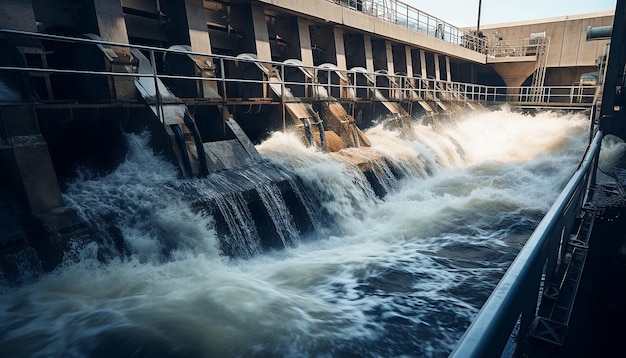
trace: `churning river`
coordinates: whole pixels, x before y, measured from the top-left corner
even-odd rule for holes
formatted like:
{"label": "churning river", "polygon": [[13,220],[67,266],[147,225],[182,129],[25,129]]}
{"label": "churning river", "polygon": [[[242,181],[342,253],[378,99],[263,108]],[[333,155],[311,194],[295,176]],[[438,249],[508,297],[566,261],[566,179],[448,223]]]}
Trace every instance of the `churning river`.
{"label": "churning river", "polygon": [[[378,126],[365,131],[373,146],[326,154],[305,146],[292,134],[276,133],[256,147],[267,162],[290,179],[306,210],[291,212],[261,170],[251,169],[241,176],[253,184],[276,226],[276,242],[284,243],[284,249],[262,249],[258,243],[259,234],[240,195],[214,199],[231,234],[222,238],[214,211],[202,209],[201,199],[216,195],[216,185],[235,185],[238,180],[218,175],[200,179],[180,179],[177,169],[151,150],[148,134],[127,134],[128,152],[125,161],[109,174],[96,176],[85,171],[67,186],[64,200],[84,217],[97,235],[110,238],[67,253],[67,264],[36,282],[18,287],[0,286],[0,355],[6,357],[192,357],[446,357],[579,163],[587,143],[589,123],[586,115],[545,112],[527,116],[504,109],[467,112],[437,125],[415,120],[412,140]],[[353,162],[368,158],[386,158],[375,162],[373,172],[386,195],[378,195]],[[305,233],[298,228],[296,215],[308,215],[313,227]],[[112,255],[114,235],[126,254]]]}

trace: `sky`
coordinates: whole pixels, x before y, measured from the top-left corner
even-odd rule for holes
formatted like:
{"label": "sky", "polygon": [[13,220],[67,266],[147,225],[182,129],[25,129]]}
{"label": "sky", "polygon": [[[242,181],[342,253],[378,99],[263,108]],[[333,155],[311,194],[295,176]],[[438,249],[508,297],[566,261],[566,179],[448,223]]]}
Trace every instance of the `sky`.
{"label": "sky", "polygon": [[[481,25],[517,21],[537,19],[602,11],[615,10],[617,0],[481,0]],[[479,0],[399,0],[457,27],[476,27],[478,18],[478,8]]]}

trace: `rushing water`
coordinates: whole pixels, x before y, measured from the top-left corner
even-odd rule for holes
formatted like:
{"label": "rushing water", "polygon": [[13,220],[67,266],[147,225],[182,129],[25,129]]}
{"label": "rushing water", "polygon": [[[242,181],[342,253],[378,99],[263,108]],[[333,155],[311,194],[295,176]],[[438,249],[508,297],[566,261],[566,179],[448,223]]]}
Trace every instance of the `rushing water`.
{"label": "rushing water", "polygon": [[[339,357],[446,356],[454,345],[579,162],[586,144],[588,123],[584,116],[543,113],[532,116],[502,110],[466,114],[443,126],[414,123],[416,140],[409,141],[379,126],[366,131],[373,147],[326,154],[304,147],[294,136],[277,132],[257,149],[289,184],[304,203],[297,216],[287,210],[280,191],[255,168],[228,178],[215,176],[206,179],[180,180],[174,167],[148,149],[146,135],[127,135],[130,149],[125,162],[107,176],[93,177],[87,174],[69,184],[65,198],[105,239],[76,251],[62,268],[33,284],[0,290],[0,350],[3,356],[108,357],[114,356],[291,357]],[[268,209],[283,249],[262,249],[257,230],[240,194],[215,195],[237,181],[250,184]],[[354,164],[375,158],[371,170],[386,195],[380,196]],[[306,215],[313,223],[309,232],[298,234],[298,215]],[[238,256],[224,255],[224,242],[245,252]],[[231,234],[220,234],[216,224],[218,212]],[[201,204],[213,196],[212,210]]]}

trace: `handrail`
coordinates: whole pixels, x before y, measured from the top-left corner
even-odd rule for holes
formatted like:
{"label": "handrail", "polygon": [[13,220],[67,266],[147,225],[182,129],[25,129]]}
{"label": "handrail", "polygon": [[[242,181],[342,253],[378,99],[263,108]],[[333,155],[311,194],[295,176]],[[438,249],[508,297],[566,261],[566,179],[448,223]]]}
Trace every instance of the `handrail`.
{"label": "handrail", "polygon": [[502,40],[499,39],[495,40],[490,39],[486,45],[488,50],[487,53],[488,57],[513,57],[536,56],[539,54],[542,46],[546,46],[547,42],[546,38],[522,38],[524,39]]}
{"label": "handrail", "polygon": [[[453,353],[456,356],[482,356],[502,349],[498,342],[504,342],[520,314],[535,309],[538,289],[544,260],[554,262],[562,229],[570,225],[576,208],[581,206],[583,188],[590,182],[589,170],[596,161],[602,133],[595,136],[581,165],[555,203],[541,222],[492,294],[474,322],[470,327]],[[152,73],[135,73],[9,66],[0,66],[0,71],[16,71],[63,74],[110,76],[150,77],[156,79],[180,79],[221,83],[223,100],[227,99],[226,85],[232,83],[249,83],[269,85],[269,80],[227,78],[224,70],[227,61],[252,63],[256,68],[259,64],[269,65],[274,70],[279,70],[282,89],[311,84],[284,80],[285,68],[305,68],[318,75],[325,72],[329,75],[340,75],[340,84],[315,82],[315,86],[327,86],[331,89],[351,90],[375,88],[389,93],[400,90],[404,93],[416,93],[422,98],[445,99],[449,95],[467,101],[505,101],[511,88],[487,86],[386,73],[382,71],[343,70],[331,65],[305,66],[293,61],[278,62],[258,60],[252,57],[244,58],[120,43],[0,29],[0,35],[27,36],[51,40],[124,47],[149,51],[154,64],[154,52],[204,56],[220,63],[217,68],[220,72],[211,77],[158,74],[155,67]],[[558,98],[574,98],[571,86],[541,88],[547,100]],[[530,97],[530,88],[521,86],[515,96],[522,101]],[[364,74],[372,78],[373,82],[364,86],[358,84],[355,78]],[[398,98],[390,96],[387,100],[412,100],[412,95]],[[378,77],[385,78],[388,85],[378,86]],[[289,101],[283,96],[283,101]]]}
{"label": "handrail", "polygon": [[[491,357],[500,356],[504,349],[517,321],[521,317],[524,323],[529,324],[537,309],[541,283],[543,279],[547,282],[557,261],[560,239],[569,237],[574,217],[578,214],[585,198],[585,194],[591,182],[597,163],[603,133],[598,131],[590,144],[580,165],[554,203],[545,215],[485,303],[450,355],[450,357]],[[522,324],[521,331],[527,329]]]}
{"label": "handrail", "polygon": [[[140,45],[134,45],[93,39],[69,37],[57,35],[0,29],[0,35],[20,36],[58,41],[143,50],[151,53],[178,54],[207,58],[218,64],[211,67],[220,72],[211,77],[199,76],[171,75],[160,73],[148,75],[162,79],[171,79],[214,82],[221,84],[222,99],[227,100],[226,85],[234,82],[269,85],[267,78],[260,80],[228,77],[224,71],[226,62],[247,62],[263,68],[273,68],[282,74],[286,67],[303,69],[315,74],[326,73],[329,80],[326,84],[313,79],[314,85],[325,86],[328,93],[333,89],[344,95],[350,91],[373,89],[390,94],[386,100],[399,101],[412,101],[418,99],[439,99],[446,100],[452,98],[463,101],[523,103],[556,104],[585,104],[590,106],[597,90],[596,86],[562,86],[542,87],[540,91],[543,95],[540,101],[530,87],[516,87],[517,91],[510,91],[514,87],[477,85],[469,83],[447,81],[396,74],[389,74],[382,71],[368,72],[360,68],[346,70],[324,64],[317,66],[305,66],[297,61],[288,61],[280,62],[259,60],[252,56],[234,56],[217,55],[171,48],[163,48]],[[23,71],[39,73],[131,77],[149,76],[144,74],[107,71],[77,70],[62,68],[49,68],[0,66],[0,70],[11,71]],[[365,86],[357,84],[355,77],[363,74],[374,81]],[[282,86],[302,86],[308,84],[288,81],[281,76]],[[340,75],[341,83],[332,83],[329,78],[334,75]],[[386,85],[381,85],[375,80],[380,77],[385,78]],[[515,92],[514,96],[507,94]],[[375,98],[367,98],[371,100],[378,100]],[[310,94],[314,100],[314,94]]]}
{"label": "handrail", "polygon": [[485,54],[487,50],[485,38],[463,30],[443,20],[433,16],[412,6],[401,1],[395,0],[380,1],[378,0],[327,0],[339,5],[377,18],[382,21],[389,22],[429,36],[437,37],[443,41],[458,45],[472,50],[481,53]]}

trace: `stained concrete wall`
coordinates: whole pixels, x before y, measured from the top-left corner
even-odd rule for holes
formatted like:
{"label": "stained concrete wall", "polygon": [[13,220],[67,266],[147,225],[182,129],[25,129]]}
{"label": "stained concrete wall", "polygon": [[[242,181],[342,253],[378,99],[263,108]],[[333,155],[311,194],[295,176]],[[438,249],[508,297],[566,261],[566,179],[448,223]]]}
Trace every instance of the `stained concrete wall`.
{"label": "stained concrete wall", "polygon": [[546,32],[546,37],[550,37],[550,43],[547,60],[547,67],[562,67],[595,66],[595,61],[598,56],[604,53],[608,40],[586,41],[587,26],[609,26],[613,24],[614,11],[575,15],[525,21],[485,25],[481,25],[481,31],[489,38],[498,32],[503,40],[513,40],[529,38],[532,33]]}
{"label": "stained concrete wall", "polygon": [[[447,61],[454,62],[456,68],[464,64],[485,64],[489,62],[485,55],[441,40],[371,16],[367,14],[324,0],[293,1],[289,0],[255,0],[265,5],[266,9],[293,14],[309,19],[310,23],[325,24],[347,34],[359,34],[364,37],[369,36],[373,41],[383,40],[390,41],[392,46],[404,45],[411,48],[410,53],[421,52],[422,57],[427,54],[427,62],[419,60],[417,68],[413,59],[413,72],[444,79],[459,80],[448,75],[451,71]],[[613,11],[604,12],[567,16],[510,23],[484,25],[480,28],[487,37],[492,37],[497,33],[505,40],[517,40],[529,38],[532,33],[545,33],[550,39],[547,61],[546,85],[571,85],[578,81],[582,73],[595,71],[597,58],[603,54],[606,48],[606,40],[589,42],[585,40],[588,26],[602,26],[613,25]],[[440,66],[439,71],[434,64],[433,53],[446,60],[446,67]],[[348,64],[354,61],[348,58]],[[378,63],[385,60],[378,58]],[[371,60],[366,56],[366,62]],[[467,27],[466,31],[473,30]]]}
{"label": "stained concrete wall", "polygon": [[332,3],[327,0],[310,0],[304,1],[282,0],[258,0],[258,2],[278,7],[285,11],[298,14],[316,21],[338,25],[350,29],[356,30],[360,33],[370,35],[421,48],[441,54],[463,59],[470,62],[485,64],[485,56],[479,53],[451,43],[446,42],[431,36],[414,31],[393,23],[382,21],[361,12]]}
{"label": "stained concrete wall", "polygon": [[15,0],[4,0],[0,6],[0,27],[10,29],[35,32],[37,31],[35,16],[32,4],[30,2]]}

